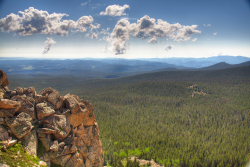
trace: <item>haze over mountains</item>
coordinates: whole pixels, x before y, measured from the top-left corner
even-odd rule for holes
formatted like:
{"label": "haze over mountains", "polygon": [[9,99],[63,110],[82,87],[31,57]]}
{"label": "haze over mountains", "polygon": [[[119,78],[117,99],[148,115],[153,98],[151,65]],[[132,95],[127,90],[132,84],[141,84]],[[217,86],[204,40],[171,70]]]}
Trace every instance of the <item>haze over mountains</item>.
{"label": "haze over mountains", "polygon": [[[228,64],[228,61],[215,64],[202,68],[190,68],[149,60],[102,59],[60,60],[36,60],[21,59],[17,60],[1,60],[1,67],[8,69],[11,90],[17,87],[35,87],[38,92],[46,87],[52,87],[64,94],[71,92],[89,100],[95,107],[95,111],[101,130],[104,150],[110,150],[105,157],[115,157],[119,163],[123,159],[122,152],[132,152],[127,157],[134,155],[134,152],[142,152],[139,158],[146,159],[155,158],[160,165],[168,166],[169,158],[173,161],[178,160],[181,166],[199,166],[210,167],[214,163],[214,167],[230,166],[235,163],[237,167],[245,166],[249,150],[243,149],[250,144],[245,138],[249,138],[249,109],[250,61],[237,64]],[[162,69],[155,69],[159,63]],[[146,149],[150,152],[142,153]],[[115,152],[120,154],[112,154]]]}
{"label": "haze over mountains", "polygon": [[236,56],[216,56],[218,57],[200,58],[184,58],[146,59],[93,59],[89,58],[81,59],[41,59],[15,58],[0,58],[0,67],[10,75],[26,75],[26,77],[37,75],[45,75],[60,76],[69,75],[81,77],[86,78],[115,78],[139,74],[156,71],[161,71],[168,70],[166,71],[177,70],[196,70],[201,68],[204,70],[210,70],[223,69],[237,66],[241,66],[234,64],[250,65],[244,62],[250,61],[250,58],[246,57]]}

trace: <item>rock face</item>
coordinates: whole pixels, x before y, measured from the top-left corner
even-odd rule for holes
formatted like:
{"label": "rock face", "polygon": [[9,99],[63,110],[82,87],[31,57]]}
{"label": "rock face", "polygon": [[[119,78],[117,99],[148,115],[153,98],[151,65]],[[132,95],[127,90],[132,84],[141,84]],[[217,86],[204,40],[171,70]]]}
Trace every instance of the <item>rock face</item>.
{"label": "rock face", "polygon": [[[47,88],[43,90],[38,94],[34,88],[17,88],[14,90],[9,90],[7,86],[9,84],[6,73],[0,70],[0,140],[2,144],[7,143],[12,143],[18,141],[22,142],[26,150],[32,154],[37,155],[38,151],[41,159],[43,159],[49,167],[51,163],[67,167],[103,167],[103,155],[102,144],[99,137],[100,133],[96,118],[93,112],[93,107],[90,103],[79,98],[78,96],[70,94],[63,96],[56,90],[52,88]],[[5,144],[7,148],[9,145]]]}

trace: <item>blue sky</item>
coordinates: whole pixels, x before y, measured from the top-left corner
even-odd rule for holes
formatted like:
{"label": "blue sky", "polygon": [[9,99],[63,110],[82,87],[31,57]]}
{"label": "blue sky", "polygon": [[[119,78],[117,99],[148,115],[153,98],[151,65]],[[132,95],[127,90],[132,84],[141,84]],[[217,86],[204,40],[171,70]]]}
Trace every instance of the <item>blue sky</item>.
{"label": "blue sky", "polygon": [[[31,57],[70,57],[74,58],[87,57],[118,57],[127,58],[150,57],[204,57],[221,55],[244,56],[250,57],[250,2],[247,0],[146,0],[55,0],[0,0],[0,19],[4,18],[11,13],[18,14],[19,11],[23,11],[31,7],[38,10],[46,11],[50,14],[55,13],[66,13],[68,16],[63,19],[76,21],[83,16],[91,16],[93,19],[93,25],[100,25],[100,27],[93,30],[88,30],[85,32],[79,32],[79,30],[74,30],[66,35],[58,35],[54,33],[34,33],[27,35],[20,35],[17,30],[8,32],[5,30],[0,31],[0,57],[6,56],[10,57],[14,56]],[[179,23],[183,26],[197,25],[192,31],[189,36],[182,37],[181,41],[171,36],[169,40],[169,34],[165,33],[157,36],[157,43],[154,42],[155,36],[146,35],[142,37],[137,34],[143,32],[137,28],[141,25],[137,21],[147,15],[151,19],[161,19],[175,27],[174,23]],[[123,37],[112,36],[112,32],[117,32],[121,27],[114,28],[122,18],[129,21],[129,38],[124,41]],[[100,12],[105,12],[106,7],[113,5],[120,5],[121,7],[126,4],[130,6],[123,11],[122,16],[101,15]],[[90,34],[98,34],[98,39],[93,39],[89,38]],[[49,47],[48,53],[42,54],[45,46]],[[99,32],[106,30],[107,28],[111,29],[104,35]],[[54,44],[48,44],[48,38],[53,39]],[[133,23],[137,23],[137,27],[132,30]],[[105,35],[111,37],[111,39],[103,39]],[[172,48],[166,51],[165,47]],[[181,33],[178,29],[175,33]],[[133,34],[136,30],[137,35]],[[159,26],[156,23],[155,27]]]}

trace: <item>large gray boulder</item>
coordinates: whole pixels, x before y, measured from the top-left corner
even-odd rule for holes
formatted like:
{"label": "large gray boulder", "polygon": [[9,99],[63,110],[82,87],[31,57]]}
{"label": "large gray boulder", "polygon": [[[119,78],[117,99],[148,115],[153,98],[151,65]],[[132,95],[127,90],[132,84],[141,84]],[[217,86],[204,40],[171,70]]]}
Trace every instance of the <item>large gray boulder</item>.
{"label": "large gray boulder", "polygon": [[23,138],[25,136],[30,133],[34,126],[32,124],[32,118],[29,114],[22,112],[16,117],[6,119],[6,123],[10,129],[13,134],[19,139]]}
{"label": "large gray boulder", "polygon": [[12,117],[16,114],[15,113],[19,111],[21,107],[21,103],[20,102],[8,99],[0,99],[0,118],[7,117]]}

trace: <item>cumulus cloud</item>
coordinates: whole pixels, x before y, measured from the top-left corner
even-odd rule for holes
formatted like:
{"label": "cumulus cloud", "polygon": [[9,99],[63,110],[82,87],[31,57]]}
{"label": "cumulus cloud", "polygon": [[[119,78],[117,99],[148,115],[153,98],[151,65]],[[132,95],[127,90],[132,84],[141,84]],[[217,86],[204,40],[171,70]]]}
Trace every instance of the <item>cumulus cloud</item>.
{"label": "cumulus cloud", "polygon": [[185,41],[190,40],[192,35],[196,34],[201,32],[196,28],[199,26],[195,25],[187,26],[179,24],[180,23],[172,24],[168,23],[168,22],[161,19],[157,20],[146,15],[138,20],[137,23],[135,23],[131,24],[131,26],[132,32],[135,37],[145,39],[149,39],[149,42],[153,40],[154,41],[158,39],[159,38],[168,38],[177,41]]}
{"label": "cumulus cloud", "polygon": [[124,19],[119,20],[112,32],[110,37],[108,40],[116,54],[121,54],[125,52],[126,50],[127,43],[131,36],[137,38],[143,39],[147,39],[149,43],[157,43],[158,39],[161,38],[169,39],[175,41],[186,41],[193,40],[192,35],[201,33],[201,31],[197,29],[199,27],[196,25],[182,25],[178,23],[173,24],[169,23],[168,22],[161,19],[157,19],[157,20],[146,15],[138,20],[137,21],[136,23],[130,23],[128,19]]}
{"label": "cumulus cloud", "polygon": [[45,46],[43,52],[43,54],[47,54],[49,52],[52,45],[56,44],[56,41],[51,38],[47,38],[45,42],[44,41]]}
{"label": "cumulus cloud", "polygon": [[13,32],[18,34],[22,36],[24,36],[36,34],[49,34],[66,35],[70,33],[72,31],[77,31],[86,32],[88,28],[89,29],[92,29],[99,28],[99,25],[95,25],[93,24],[94,20],[92,16],[83,16],[77,20],[76,21],[72,20],[62,19],[68,15],[64,13],[51,13],[51,14],[46,11],[36,9],[32,7],[29,8],[23,11],[19,11],[18,14],[11,13],[5,17],[0,19],[0,30],[4,32]]}
{"label": "cumulus cloud", "polygon": [[157,37],[152,37],[152,38],[147,41],[152,44],[157,43]]}
{"label": "cumulus cloud", "polygon": [[118,5],[111,5],[106,7],[105,11],[100,12],[100,15],[104,15],[115,16],[122,16],[126,15],[125,10],[130,8],[130,6],[126,4],[122,6]]}
{"label": "cumulus cloud", "polygon": [[94,32],[92,33],[87,34],[88,37],[92,39],[98,39],[99,36],[98,33]]}
{"label": "cumulus cloud", "polygon": [[117,23],[113,30],[113,31],[108,39],[109,43],[110,41],[112,51],[116,52],[114,53],[117,54],[122,54],[126,51],[127,43],[127,42],[130,38],[130,23],[128,19],[120,19]]}

